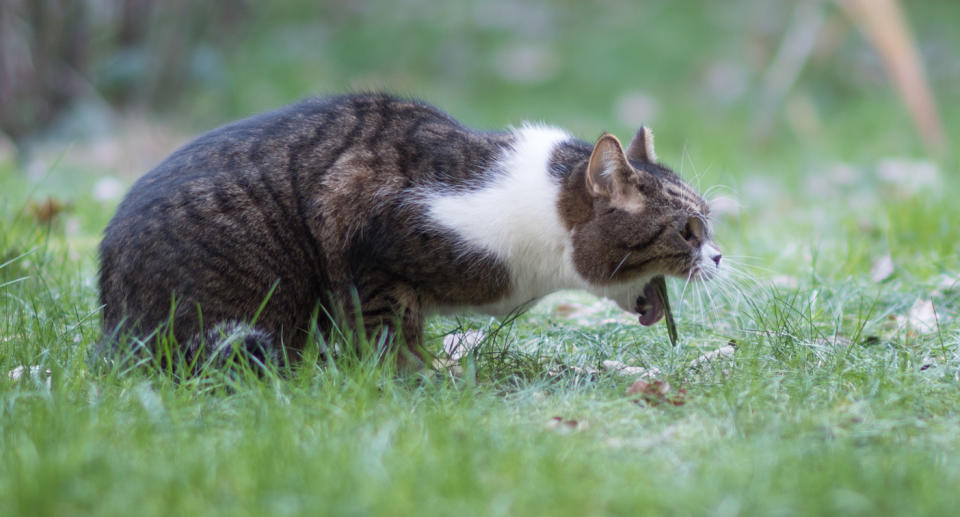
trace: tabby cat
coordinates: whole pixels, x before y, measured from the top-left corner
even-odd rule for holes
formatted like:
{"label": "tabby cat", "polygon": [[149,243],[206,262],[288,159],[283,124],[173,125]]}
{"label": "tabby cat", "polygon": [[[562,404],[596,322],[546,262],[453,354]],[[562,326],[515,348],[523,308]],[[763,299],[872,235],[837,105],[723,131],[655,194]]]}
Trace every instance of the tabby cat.
{"label": "tabby cat", "polygon": [[721,255],[711,240],[707,203],[672,171],[656,162],[651,132],[642,127],[625,150],[615,136],[604,133],[592,146],[555,127],[528,125],[501,132],[475,131],[425,103],[381,94],[354,94],[307,100],[218,128],[188,143],[135,183],[106,229],[100,249],[100,289],[105,337],[100,352],[109,353],[122,336],[149,346],[160,335],[172,336],[186,353],[222,353],[224,335],[241,332],[240,344],[262,359],[302,350],[311,329],[331,330],[331,315],[359,310],[366,333],[399,345],[399,360],[415,363],[421,355],[424,316],[470,309],[500,316],[558,289],[582,289],[613,299],[624,309],[638,313],[640,324],[651,325],[664,316],[661,300],[647,282],[662,274],[707,279],[719,270]]}

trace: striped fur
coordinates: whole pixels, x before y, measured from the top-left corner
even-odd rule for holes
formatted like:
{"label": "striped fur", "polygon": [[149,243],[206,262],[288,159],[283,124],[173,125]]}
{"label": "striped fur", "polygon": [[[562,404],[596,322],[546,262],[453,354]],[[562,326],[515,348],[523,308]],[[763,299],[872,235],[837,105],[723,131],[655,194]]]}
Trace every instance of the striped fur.
{"label": "striped fur", "polygon": [[[283,109],[230,124],[194,139],[140,179],[131,189],[105,231],[100,248],[100,285],[105,335],[149,340],[152,335],[172,334],[189,354],[200,335],[258,318],[248,333],[260,344],[254,347],[301,351],[312,328],[329,335],[335,320],[360,309],[366,335],[406,344],[401,359],[417,360],[421,353],[423,318],[430,312],[474,309],[501,314],[559,288],[584,288],[612,298],[629,310],[649,276],[657,274],[685,275],[705,266],[701,257],[710,250],[708,225],[689,238],[682,237],[689,219],[706,220],[707,209],[701,198],[671,171],[653,162],[652,135],[642,130],[625,152],[609,134],[592,146],[552,127],[530,126],[503,132],[472,131],[441,111],[420,102],[378,94],[361,94],[306,100]],[[101,354],[115,350],[116,339],[104,338]]]}

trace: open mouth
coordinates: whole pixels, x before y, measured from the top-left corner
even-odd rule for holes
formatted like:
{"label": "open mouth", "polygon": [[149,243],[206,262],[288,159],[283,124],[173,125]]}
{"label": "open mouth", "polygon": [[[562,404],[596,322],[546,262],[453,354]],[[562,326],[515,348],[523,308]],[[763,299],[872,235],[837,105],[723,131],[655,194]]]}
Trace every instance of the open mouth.
{"label": "open mouth", "polygon": [[638,296],[636,310],[639,315],[639,322],[645,326],[651,326],[665,317],[670,342],[675,347],[678,342],[678,335],[675,321],[671,309],[665,280],[663,276],[655,276],[644,287],[642,295]]}
{"label": "open mouth", "polygon": [[[660,290],[656,288],[654,280],[652,280],[644,286],[643,293],[637,298],[635,310],[639,315],[639,322],[645,326],[650,326],[656,323],[662,319],[664,315],[664,302],[661,296]],[[661,279],[663,277],[655,277]]]}

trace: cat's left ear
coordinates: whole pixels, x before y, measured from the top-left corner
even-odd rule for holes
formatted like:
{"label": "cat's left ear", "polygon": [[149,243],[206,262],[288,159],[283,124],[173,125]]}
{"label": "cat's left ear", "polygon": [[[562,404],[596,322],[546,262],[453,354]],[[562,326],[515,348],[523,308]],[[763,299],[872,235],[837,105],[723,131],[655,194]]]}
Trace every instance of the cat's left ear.
{"label": "cat's left ear", "polygon": [[610,133],[605,133],[597,140],[588,162],[585,180],[588,192],[595,196],[611,198],[619,197],[628,191],[631,176],[636,174],[628,163],[623,149],[618,139]]}
{"label": "cat's left ear", "polygon": [[653,132],[645,126],[641,126],[633,139],[628,146],[626,153],[628,159],[633,161],[655,163],[657,159],[654,149],[654,139]]}

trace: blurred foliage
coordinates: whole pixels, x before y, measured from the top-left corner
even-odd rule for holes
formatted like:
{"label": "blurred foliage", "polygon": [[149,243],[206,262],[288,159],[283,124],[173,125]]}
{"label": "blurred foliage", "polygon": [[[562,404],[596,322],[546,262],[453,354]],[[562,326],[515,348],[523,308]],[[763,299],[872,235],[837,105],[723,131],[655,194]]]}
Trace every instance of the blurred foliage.
{"label": "blurred foliage", "polygon": [[[756,139],[749,130],[762,85],[761,80],[793,15],[793,3],[752,0],[671,2],[667,1],[478,0],[431,2],[424,0],[350,0],[257,2],[226,0],[204,2],[133,0],[9,0],[0,11],[0,25],[5,26],[0,62],[8,72],[11,59],[29,48],[29,65],[0,75],[1,129],[16,140],[57,126],[79,104],[146,110],[193,130],[282,105],[304,96],[352,90],[385,90],[429,99],[474,126],[497,127],[530,119],[560,124],[589,139],[605,129],[628,135],[641,122],[653,124],[662,140],[697,146],[726,167],[746,166],[737,156],[748,150],[753,156],[748,165],[759,168],[788,155],[827,154],[853,160],[885,154],[923,152],[905,111],[885,75],[882,63],[840,9],[825,1],[825,21],[810,60],[786,100],[769,139]],[[949,128],[957,118],[960,38],[952,25],[960,16],[960,3],[929,1],[904,4]],[[67,85],[52,71],[66,68],[82,85],[62,92],[49,84]],[[73,45],[40,44],[39,35],[77,40]],[[59,30],[71,9],[70,31]],[[58,13],[59,17],[36,17],[35,12]]]}
{"label": "blurred foliage", "polygon": [[[762,140],[752,130],[764,76],[794,15],[796,2],[683,0],[463,0],[209,1],[163,0],[0,0],[0,131],[47,146],[15,165],[0,135],[0,471],[2,515],[153,514],[594,515],[668,514],[947,515],[956,510],[960,477],[957,390],[960,368],[960,206],[956,201],[958,163],[929,160],[875,52],[841,10],[825,1],[816,46]],[[96,245],[127,184],[194,133],[310,95],[377,88],[427,99],[472,126],[494,128],[542,119],[590,140],[606,129],[627,139],[642,121],[657,129],[658,155],[713,198],[712,216],[727,266],[710,290],[685,289],[674,299],[684,346],[670,347],[661,326],[641,332],[602,313],[577,318],[544,304],[506,325],[481,317],[429,320],[432,347],[457,330],[483,330],[491,339],[463,362],[464,379],[419,377],[408,384],[372,364],[319,368],[311,358],[287,380],[212,377],[183,382],[142,371],[94,374],[85,367],[85,352],[101,337],[96,285]],[[949,131],[960,123],[960,1],[903,1]],[[625,393],[629,378],[588,372],[606,360],[663,370],[675,388],[689,392],[684,406],[637,404]],[[731,367],[690,369],[690,361],[735,337],[737,346]],[[585,424],[569,434],[543,425],[558,416]],[[937,324],[919,332],[917,309],[926,307]],[[13,372],[39,372],[14,382]]]}
{"label": "blurred foliage", "polygon": [[13,138],[17,139],[52,122],[75,98],[83,94],[83,78],[89,62],[88,51],[90,37],[87,22],[87,10],[82,3],[70,0],[55,0],[32,2],[12,0],[0,3],[0,127]]}
{"label": "blurred foliage", "polygon": [[186,86],[205,74],[213,63],[203,62],[211,44],[225,45],[231,30],[244,18],[243,0],[213,0],[208,2],[135,0],[4,0],[0,8],[0,128],[16,142],[48,128],[78,103],[92,99],[103,100],[118,108],[143,107],[153,109],[165,107],[179,99]]}

